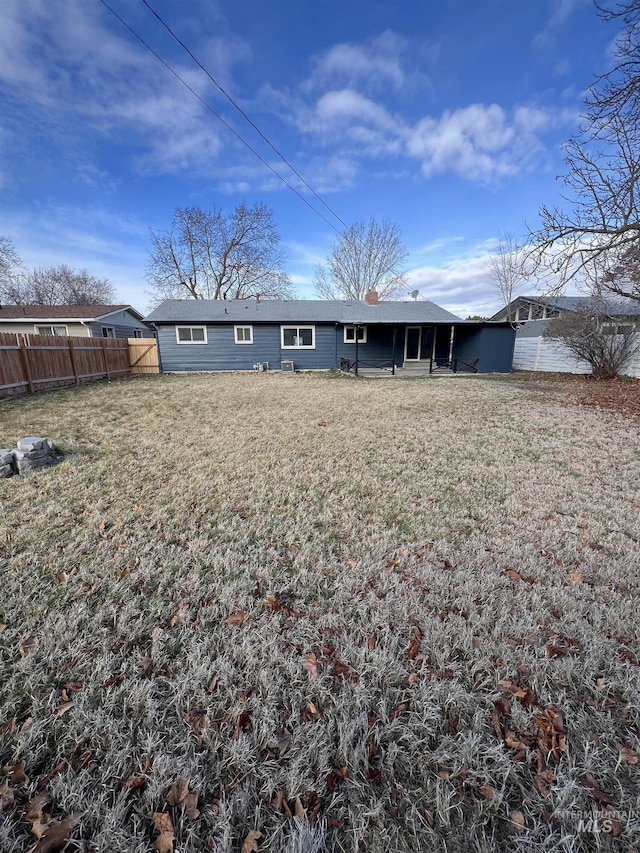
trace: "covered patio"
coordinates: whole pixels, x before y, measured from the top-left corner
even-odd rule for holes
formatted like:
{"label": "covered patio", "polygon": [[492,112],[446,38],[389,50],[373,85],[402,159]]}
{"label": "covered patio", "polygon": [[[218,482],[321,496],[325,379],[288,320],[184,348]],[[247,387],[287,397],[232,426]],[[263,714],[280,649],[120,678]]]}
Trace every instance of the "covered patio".
{"label": "covered patio", "polygon": [[514,332],[510,324],[484,321],[461,321],[457,323],[433,323],[426,325],[355,325],[353,354],[340,356],[340,368],[343,372],[368,376],[407,376],[468,374],[510,371],[514,344]]}

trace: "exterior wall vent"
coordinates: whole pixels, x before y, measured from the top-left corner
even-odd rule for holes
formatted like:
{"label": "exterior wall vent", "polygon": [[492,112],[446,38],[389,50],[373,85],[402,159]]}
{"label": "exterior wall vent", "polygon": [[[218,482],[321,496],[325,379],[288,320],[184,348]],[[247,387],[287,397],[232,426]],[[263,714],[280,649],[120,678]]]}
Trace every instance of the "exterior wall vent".
{"label": "exterior wall vent", "polygon": [[282,360],[281,363],[281,372],[294,372],[294,362],[290,360]]}

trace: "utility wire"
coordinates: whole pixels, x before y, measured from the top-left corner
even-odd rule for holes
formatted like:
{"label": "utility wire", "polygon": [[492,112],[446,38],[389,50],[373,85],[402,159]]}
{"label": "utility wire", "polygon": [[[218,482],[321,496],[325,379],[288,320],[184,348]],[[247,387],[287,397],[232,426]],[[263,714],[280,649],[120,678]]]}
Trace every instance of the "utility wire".
{"label": "utility wire", "polygon": [[341,234],[340,230],[318,210],[276,170],[219,114],[158,54],[105,0],[98,0],[170,73],[191,92],[209,112],[213,115],[250,151],[309,208],[337,233]]}
{"label": "utility wire", "polygon": [[332,208],[313,188],[261,130],[233,98],[213,76],[161,16],[151,5],[147,0],[141,1],[172,37],[185,51],[210,80],[274,152],[320,202],[341,224],[345,229],[349,227]]}

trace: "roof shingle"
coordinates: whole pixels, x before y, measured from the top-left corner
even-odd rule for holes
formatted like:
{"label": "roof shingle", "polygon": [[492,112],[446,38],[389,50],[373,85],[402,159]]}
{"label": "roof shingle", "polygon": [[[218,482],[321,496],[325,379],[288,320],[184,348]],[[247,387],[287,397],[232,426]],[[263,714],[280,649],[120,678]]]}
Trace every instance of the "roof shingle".
{"label": "roof shingle", "polygon": [[242,300],[211,300],[178,299],[164,301],[144,319],[152,323],[175,323],[194,322],[203,323],[238,322],[307,323],[324,322],[345,324],[444,323],[458,323],[462,319],[428,300],[407,302],[387,301],[374,305],[356,301],[309,300],[265,300],[258,302],[254,299]]}

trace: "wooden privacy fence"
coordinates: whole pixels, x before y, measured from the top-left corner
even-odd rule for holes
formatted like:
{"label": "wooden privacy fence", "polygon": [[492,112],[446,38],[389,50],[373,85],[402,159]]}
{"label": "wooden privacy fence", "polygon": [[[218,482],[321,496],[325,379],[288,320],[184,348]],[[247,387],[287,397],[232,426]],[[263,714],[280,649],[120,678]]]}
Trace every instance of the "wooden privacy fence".
{"label": "wooden privacy fence", "polygon": [[103,378],[120,378],[131,374],[128,340],[105,338],[63,337],[48,335],[23,335],[0,332],[0,396],[6,396],[27,391],[33,393],[39,390],[65,386]]}

